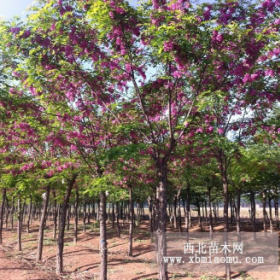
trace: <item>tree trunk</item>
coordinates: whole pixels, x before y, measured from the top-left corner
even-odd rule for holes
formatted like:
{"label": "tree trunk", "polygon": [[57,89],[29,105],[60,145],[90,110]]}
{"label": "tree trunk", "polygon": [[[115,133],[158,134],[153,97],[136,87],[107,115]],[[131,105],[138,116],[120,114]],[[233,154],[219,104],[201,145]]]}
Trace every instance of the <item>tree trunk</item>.
{"label": "tree trunk", "polygon": [[186,193],[187,195],[186,200],[185,217],[185,226],[186,232],[189,232],[190,224],[190,185],[191,184],[187,183]]}
{"label": "tree trunk", "polygon": [[166,219],[167,185],[167,170],[165,165],[159,163],[158,170],[158,176],[159,184],[157,188],[157,217],[158,215],[157,224],[157,232],[156,239],[157,257],[159,273],[159,280],[168,280],[167,265],[164,261],[163,257],[166,256]]}
{"label": "tree trunk", "polygon": [[86,211],[86,203],[84,200],[83,207],[83,231],[85,234],[86,230],[86,217],[87,219],[86,214],[87,214]]}
{"label": "tree trunk", "polygon": [[[223,215],[224,228],[224,232],[228,232],[229,230],[228,217],[228,208],[229,204],[228,197],[228,188],[227,169],[227,159],[223,151],[221,149],[220,153],[219,162],[219,167],[221,175],[222,180],[223,192],[223,200],[224,204]],[[226,263],[225,264],[225,270],[226,278],[227,280],[231,279],[230,264]],[[224,244],[228,244],[228,237],[225,233],[224,238]],[[227,257],[228,253],[227,249],[226,251],[225,249],[225,257]]]}
{"label": "tree trunk", "polygon": [[66,218],[69,201],[72,189],[73,186],[77,177],[77,174],[74,174],[71,179],[71,180],[68,181],[68,186],[64,198],[62,206],[60,213],[59,230],[57,241],[56,265],[56,273],[59,274],[63,273],[63,259],[64,239],[65,228],[66,222]]}
{"label": "tree trunk", "polygon": [[275,196],[274,199],[275,212],[276,226],[278,230],[279,228],[279,221],[278,206],[278,196]]}
{"label": "tree trunk", "polygon": [[67,211],[67,231],[71,230],[70,229],[70,220],[71,210],[71,206],[69,203]]}
{"label": "tree trunk", "polygon": [[208,193],[208,197],[209,209],[209,227],[210,239],[212,239],[213,233],[213,227],[212,216],[211,199],[211,189],[209,186],[207,189]]}
{"label": "tree trunk", "polygon": [[47,211],[49,199],[50,189],[50,185],[48,185],[46,191],[43,203],[43,210],[40,223],[38,241],[38,250],[37,254],[36,261],[41,261],[42,259],[43,246],[44,234],[45,223]]}
{"label": "tree trunk", "polygon": [[79,198],[79,191],[77,186],[76,191],[76,196],[74,208],[75,221],[74,236],[74,242],[76,245],[78,238],[78,214]]}
{"label": "tree trunk", "polygon": [[263,212],[263,227],[265,234],[266,237],[267,231],[266,216],[267,216],[266,211],[266,191],[264,191],[262,192],[262,196]]}
{"label": "tree trunk", "polygon": [[272,198],[270,194],[268,198],[269,208],[269,218],[270,228],[270,232],[273,232],[273,224],[272,211],[272,207],[271,202]]}
{"label": "tree trunk", "polygon": [[177,195],[178,194],[174,195],[173,200],[173,225],[176,230],[177,228]]}
{"label": "tree trunk", "polygon": [[53,217],[54,223],[53,232],[53,236],[54,240],[56,238],[57,226],[57,221],[58,213],[57,209],[56,194],[55,190],[53,188],[53,197],[54,203],[53,207],[54,211]]}
{"label": "tree trunk", "polygon": [[241,242],[241,236],[240,231],[241,233],[240,222],[240,206],[241,194],[241,190],[238,186],[237,191],[237,195],[236,212],[236,227],[238,235],[238,242]]}
{"label": "tree trunk", "polygon": [[134,214],[133,216],[134,204],[132,194],[132,188],[133,187],[129,186],[129,243],[128,256],[133,256],[133,226]]}
{"label": "tree trunk", "polygon": [[100,280],[107,280],[107,243],[106,224],[106,195],[104,191],[100,192],[99,214],[100,226],[100,245],[101,261]]}
{"label": "tree trunk", "polygon": [[112,203],[112,227],[114,230],[115,226],[115,205],[116,204]]}
{"label": "tree trunk", "polygon": [[22,251],[22,244],[21,240],[22,228],[22,215],[21,210],[22,212],[21,205],[21,200],[19,197],[18,202],[18,225],[17,229],[18,237],[18,250],[21,251]]}
{"label": "tree trunk", "polygon": [[2,193],[2,201],[1,206],[0,221],[0,244],[2,244],[2,236],[3,226],[4,214],[4,210],[6,198],[6,188],[3,188]]}
{"label": "tree trunk", "polygon": [[5,223],[5,227],[7,230],[8,226],[8,221],[10,212],[9,201],[8,203],[8,198],[6,195],[6,209],[5,213],[6,211]]}
{"label": "tree trunk", "polygon": [[116,205],[116,220],[117,232],[117,236],[120,237],[120,231],[119,216],[119,202],[117,202]]}
{"label": "tree trunk", "polygon": [[14,223],[13,225],[14,218],[14,195],[12,198],[11,213],[11,229],[13,230]]}
{"label": "tree trunk", "polygon": [[32,210],[32,197],[30,194],[29,198],[30,196],[30,201],[29,205],[27,224],[27,233],[31,232],[30,231],[30,225]]}
{"label": "tree trunk", "polygon": [[149,217],[150,231],[151,232],[155,231],[154,230],[153,215],[153,201],[149,195],[147,202],[148,202]]}

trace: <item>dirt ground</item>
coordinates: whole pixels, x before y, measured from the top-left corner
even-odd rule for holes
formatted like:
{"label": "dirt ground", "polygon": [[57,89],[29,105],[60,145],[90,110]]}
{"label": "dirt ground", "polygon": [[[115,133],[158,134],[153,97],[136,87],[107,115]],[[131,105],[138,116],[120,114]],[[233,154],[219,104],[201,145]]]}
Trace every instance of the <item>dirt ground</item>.
{"label": "dirt ground", "polygon": [[[43,261],[39,263],[35,262],[37,247],[38,223],[36,220],[31,227],[31,232],[27,234],[24,227],[23,240],[23,252],[17,252],[17,237],[16,230],[4,229],[3,236],[3,244],[0,248],[0,280],[54,280],[71,279],[84,280],[89,279],[93,280],[98,279],[99,273],[99,231],[98,224],[94,222],[88,225],[86,234],[82,232],[82,225],[80,227],[77,245],[73,243],[73,220],[69,231],[66,231],[64,253],[64,265],[65,273],[59,277],[55,273],[56,242],[52,237],[52,221],[48,222],[44,240]],[[116,238],[116,229],[112,229],[109,224],[108,237],[108,280],[157,280],[157,269],[151,260],[153,256],[150,246],[150,234],[148,228],[148,224],[146,221],[141,223],[136,229],[134,233],[134,257],[127,257],[127,250],[128,246],[127,223],[122,228],[122,233],[121,238]],[[266,280],[275,280],[280,279],[280,273],[279,272],[262,272],[236,273],[232,274],[233,279],[238,279],[251,280],[255,279]],[[223,279],[223,273],[212,275],[207,273],[199,274],[185,271],[184,273],[174,273],[170,274],[170,279],[175,279],[214,280]],[[214,230],[222,230],[222,225],[216,225]],[[194,226],[192,231],[198,230],[198,227]]]}

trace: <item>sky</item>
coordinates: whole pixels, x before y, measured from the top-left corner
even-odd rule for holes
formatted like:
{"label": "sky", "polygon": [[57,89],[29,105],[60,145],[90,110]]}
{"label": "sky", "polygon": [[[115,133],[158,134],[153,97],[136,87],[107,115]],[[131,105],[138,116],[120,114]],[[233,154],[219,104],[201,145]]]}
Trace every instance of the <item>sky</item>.
{"label": "sky", "polygon": [[[23,18],[25,17],[26,11],[25,11],[27,7],[31,5],[34,1],[35,0],[0,0],[0,17],[4,17],[7,19],[11,18],[13,16],[17,15],[22,17]],[[129,0],[130,2],[135,3],[138,1],[136,0]]]}
{"label": "sky", "polygon": [[5,17],[7,19],[11,18],[13,16],[17,15],[23,17],[24,17],[26,8],[32,4],[34,0],[0,0],[0,15],[1,17]]}

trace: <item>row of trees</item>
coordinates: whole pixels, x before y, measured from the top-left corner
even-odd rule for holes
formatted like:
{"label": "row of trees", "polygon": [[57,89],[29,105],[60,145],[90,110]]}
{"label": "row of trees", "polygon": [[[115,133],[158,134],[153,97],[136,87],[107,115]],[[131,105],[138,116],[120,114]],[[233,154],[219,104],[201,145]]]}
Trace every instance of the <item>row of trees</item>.
{"label": "row of trees", "polygon": [[224,209],[224,231],[228,231],[228,208],[237,199],[236,215],[237,227],[240,231],[240,193],[251,193],[251,201],[254,206],[254,194],[260,192],[266,202],[266,197],[277,200],[279,137],[278,107],[279,93],[279,1],[250,2],[220,1],[210,4],[195,5],[187,1],[147,1],[136,7],[123,0],[106,1],[94,0],[83,1],[73,0],[39,0],[26,22],[15,20],[1,23],[0,31],[1,41],[0,102],[1,124],[0,139],[1,183],[3,187],[1,214],[1,229],[7,190],[11,197],[18,197],[18,214],[24,199],[45,193],[39,235],[38,261],[41,257],[45,222],[51,191],[54,201],[60,201],[61,206],[58,230],[57,273],[63,272],[63,240],[70,199],[75,197],[75,206],[79,201],[79,196],[95,198],[99,207],[101,267],[100,279],[107,279],[106,202],[108,192],[110,201],[115,203],[128,199],[130,207],[130,247],[132,256],[133,195],[142,202],[149,199],[151,229],[157,233],[159,279],[168,279],[167,268],[163,260],[166,250],[167,201],[173,199],[174,217],[181,197],[185,203],[185,224],[188,231],[191,199],[196,198],[198,207],[206,199],[210,207],[216,193],[222,194]]}

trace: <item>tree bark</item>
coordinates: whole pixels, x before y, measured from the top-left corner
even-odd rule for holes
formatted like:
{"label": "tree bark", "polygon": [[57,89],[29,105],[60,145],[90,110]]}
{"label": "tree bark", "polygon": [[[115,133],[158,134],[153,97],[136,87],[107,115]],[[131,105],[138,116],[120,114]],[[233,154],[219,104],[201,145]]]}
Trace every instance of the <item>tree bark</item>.
{"label": "tree bark", "polygon": [[159,184],[157,188],[157,217],[158,215],[157,224],[156,244],[157,252],[157,257],[159,273],[159,280],[168,280],[167,265],[164,261],[164,256],[166,256],[166,217],[167,185],[167,170],[165,164],[158,164],[158,176]]}
{"label": "tree bark", "polygon": [[17,229],[18,237],[18,250],[21,251],[22,251],[22,244],[21,240],[22,228],[22,215],[21,210],[22,212],[21,205],[21,200],[19,197],[18,202],[18,225]]}
{"label": "tree bark", "polygon": [[275,214],[276,226],[278,230],[279,228],[279,220],[278,205],[278,196],[274,196],[274,200]]}
{"label": "tree bark", "polygon": [[270,194],[268,198],[269,210],[269,218],[270,228],[270,232],[273,232],[273,224],[272,211],[272,207],[271,202],[272,198]]}
{"label": "tree bark", "polygon": [[101,192],[100,193],[99,214],[100,226],[100,249],[101,257],[100,276],[100,280],[107,280],[107,242],[106,223],[106,195],[104,191],[103,191]]}
{"label": "tree bark", "polygon": [[208,196],[209,210],[209,229],[210,239],[212,239],[213,233],[213,228],[212,213],[211,202],[212,204],[211,197],[211,189],[209,186],[207,189]]}
{"label": "tree bark", "polygon": [[87,214],[86,211],[86,202],[84,199],[83,208],[83,231],[85,234],[86,230],[86,217],[87,219],[86,214]]}
{"label": "tree bark", "polygon": [[30,225],[32,210],[32,197],[30,194],[29,198],[30,196],[30,201],[28,211],[27,227],[27,233],[31,232],[30,231]]}
{"label": "tree bark", "polygon": [[240,222],[240,207],[241,193],[241,189],[239,187],[235,190],[237,190],[237,195],[236,212],[236,227],[238,235],[238,242],[241,242],[241,236],[240,231],[241,233]]}
{"label": "tree bark", "polygon": [[46,221],[47,210],[49,201],[50,189],[50,185],[47,185],[47,187],[43,203],[43,210],[40,223],[38,241],[38,250],[36,260],[37,262],[42,260],[43,245],[44,237],[45,219]]}
{"label": "tree bark", "polygon": [[119,215],[119,202],[117,202],[116,205],[116,221],[117,231],[117,235],[119,238],[121,233],[120,232]]}
{"label": "tree bark", "polygon": [[132,188],[133,187],[129,186],[129,241],[128,256],[133,256],[133,226],[134,214],[133,216],[134,209],[134,205],[132,194]]}
{"label": "tree bark", "polygon": [[76,195],[74,209],[75,220],[74,237],[74,242],[76,245],[78,238],[78,214],[79,198],[79,191],[77,186],[76,191]]}
{"label": "tree bark", "polygon": [[265,189],[262,193],[262,197],[263,211],[263,228],[266,236],[267,233],[267,230],[266,217],[267,216],[266,211],[266,192]]}
{"label": "tree bark", "polygon": [[0,221],[0,243],[1,245],[3,240],[2,239],[3,224],[4,216],[4,210],[6,198],[6,188],[3,188],[2,193],[2,201],[1,206]]}
{"label": "tree bark", "polygon": [[54,240],[56,238],[57,226],[57,221],[58,213],[57,206],[56,197],[56,193],[54,189],[53,190],[52,192],[53,196],[54,203],[53,207],[54,211],[53,217],[54,223],[53,232],[53,236]]}
{"label": "tree bark", "polygon": [[69,205],[69,201],[72,189],[73,186],[77,177],[77,174],[74,174],[70,180],[69,179],[68,184],[66,192],[61,209],[59,226],[59,230],[57,242],[56,264],[56,273],[59,274],[63,273],[63,257],[64,241],[64,237],[66,221],[67,210]]}

